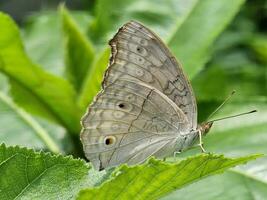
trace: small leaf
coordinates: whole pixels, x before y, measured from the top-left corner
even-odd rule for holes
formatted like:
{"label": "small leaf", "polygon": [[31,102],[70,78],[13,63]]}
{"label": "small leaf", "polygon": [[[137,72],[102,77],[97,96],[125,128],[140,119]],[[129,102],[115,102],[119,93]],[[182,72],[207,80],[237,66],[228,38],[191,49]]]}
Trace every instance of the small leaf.
{"label": "small leaf", "polygon": [[82,160],[74,159],[70,157],[64,157],[60,155],[52,155],[48,153],[39,152],[39,153],[25,148],[13,147],[7,147],[4,145],[0,145],[0,199],[8,200],[11,199],[42,199],[46,200],[49,199],[73,199],[78,191],[85,186],[88,186],[87,181],[88,166]]}
{"label": "small leaf", "polygon": [[66,9],[62,6],[60,10],[61,12],[63,31],[64,35],[65,55],[65,61],[67,76],[72,83],[75,87],[78,92],[83,84],[83,83],[87,73],[91,66],[93,62],[94,58],[94,50],[93,46],[89,40],[85,36],[81,31],[76,23]]}
{"label": "small leaf", "polygon": [[[51,120],[55,120],[68,129],[71,133],[75,133],[79,132],[80,126],[79,122],[80,120],[81,112],[76,105],[75,100],[76,94],[72,86],[67,81],[46,72],[36,65],[31,62],[25,53],[23,47],[20,37],[18,28],[10,17],[0,12],[0,27],[5,27],[1,29],[0,40],[0,71],[6,75],[12,82],[16,82],[12,89],[12,93],[15,100],[18,104],[25,107],[29,112],[43,116],[44,116]],[[32,94],[27,97],[27,102],[24,95],[22,94]],[[34,106],[30,107],[32,103]],[[13,90],[15,86],[16,90]]]}
{"label": "small leaf", "polygon": [[202,154],[174,163],[168,163],[152,158],[145,164],[132,167],[123,166],[114,171],[112,179],[101,186],[100,187],[87,189],[80,192],[78,198],[79,200],[88,199],[94,199],[97,195],[97,199],[119,199],[157,199],[169,193],[186,185],[199,180],[205,177],[216,174],[221,173],[226,170],[237,165],[246,163],[259,157],[259,155],[254,155],[231,159],[233,158],[226,158],[220,155],[206,154]]}

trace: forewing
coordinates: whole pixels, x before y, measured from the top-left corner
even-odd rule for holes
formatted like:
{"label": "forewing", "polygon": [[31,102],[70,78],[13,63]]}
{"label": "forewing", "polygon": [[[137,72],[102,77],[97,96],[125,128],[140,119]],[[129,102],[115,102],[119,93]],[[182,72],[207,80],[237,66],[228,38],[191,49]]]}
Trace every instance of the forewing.
{"label": "forewing", "polygon": [[185,76],[180,65],[175,58],[161,40],[150,30],[139,23],[133,21],[124,25],[118,32],[110,42],[112,49],[111,65],[110,66],[106,73],[105,79],[103,83],[104,87],[112,83],[118,79],[123,79],[132,80],[148,84],[148,85],[157,89],[169,98],[183,111],[187,118],[191,129],[196,129],[197,125],[197,108],[195,98],[190,84],[188,80]]}

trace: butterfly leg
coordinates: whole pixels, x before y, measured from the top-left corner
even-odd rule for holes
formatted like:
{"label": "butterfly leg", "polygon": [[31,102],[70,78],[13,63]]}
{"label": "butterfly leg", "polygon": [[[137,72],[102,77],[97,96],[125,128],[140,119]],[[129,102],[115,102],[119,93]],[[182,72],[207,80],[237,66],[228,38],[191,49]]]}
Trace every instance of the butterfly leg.
{"label": "butterfly leg", "polygon": [[173,154],[174,160],[176,163],[177,159],[176,155],[181,153],[181,151],[175,151]]}
{"label": "butterfly leg", "polygon": [[176,154],[180,154],[182,152],[180,151],[175,151],[173,155],[175,158],[176,156]]}
{"label": "butterfly leg", "polygon": [[199,138],[199,142],[198,146],[200,147],[202,152],[205,153],[206,151],[203,146],[202,136],[201,131],[198,131]]}

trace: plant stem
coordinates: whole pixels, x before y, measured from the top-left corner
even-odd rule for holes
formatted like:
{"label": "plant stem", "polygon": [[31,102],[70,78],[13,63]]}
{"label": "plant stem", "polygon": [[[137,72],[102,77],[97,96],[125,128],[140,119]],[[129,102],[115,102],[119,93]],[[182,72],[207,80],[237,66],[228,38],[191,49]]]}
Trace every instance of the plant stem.
{"label": "plant stem", "polygon": [[0,93],[0,99],[12,109],[21,119],[33,129],[36,134],[43,142],[51,152],[56,153],[60,153],[60,148],[54,141],[44,128],[30,115],[22,109],[15,104],[7,95],[1,92]]}

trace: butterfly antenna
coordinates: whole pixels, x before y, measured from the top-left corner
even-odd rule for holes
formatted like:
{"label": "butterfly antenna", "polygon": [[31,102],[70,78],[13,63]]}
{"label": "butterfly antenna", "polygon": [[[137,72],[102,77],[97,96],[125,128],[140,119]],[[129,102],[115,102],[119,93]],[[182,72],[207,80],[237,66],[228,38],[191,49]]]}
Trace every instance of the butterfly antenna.
{"label": "butterfly antenna", "polygon": [[229,93],[229,95],[216,109],[208,116],[207,121],[223,107],[225,103],[229,101],[230,98],[234,95],[236,91],[234,89],[231,93],[230,95]]}
{"label": "butterfly antenna", "polygon": [[235,115],[225,117],[216,119],[209,121],[208,122],[208,123],[212,123],[216,121],[224,120],[225,119],[232,118],[244,115],[250,114],[256,112],[257,112],[257,110],[253,110],[251,111],[242,113]]}

